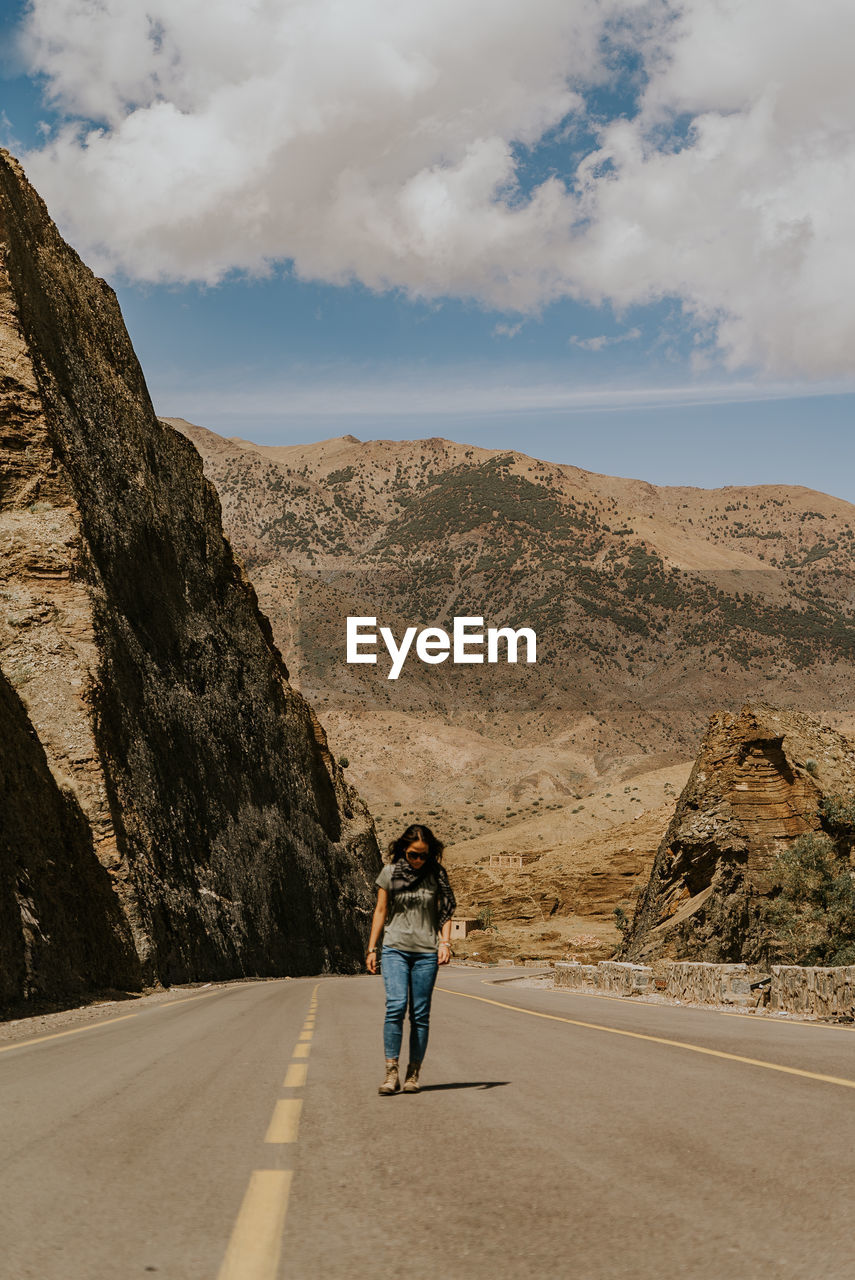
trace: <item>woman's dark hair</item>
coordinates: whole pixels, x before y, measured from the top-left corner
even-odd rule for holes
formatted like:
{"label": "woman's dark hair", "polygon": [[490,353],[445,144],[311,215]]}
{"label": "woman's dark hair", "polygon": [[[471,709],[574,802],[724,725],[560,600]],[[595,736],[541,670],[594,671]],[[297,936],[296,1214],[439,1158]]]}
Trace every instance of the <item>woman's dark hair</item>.
{"label": "woman's dark hair", "polygon": [[433,833],[428,827],[422,824],[412,824],[395,840],[388,845],[388,852],[393,863],[404,857],[406,849],[416,841],[421,840],[429,847],[426,862],[434,861],[441,862],[444,845]]}

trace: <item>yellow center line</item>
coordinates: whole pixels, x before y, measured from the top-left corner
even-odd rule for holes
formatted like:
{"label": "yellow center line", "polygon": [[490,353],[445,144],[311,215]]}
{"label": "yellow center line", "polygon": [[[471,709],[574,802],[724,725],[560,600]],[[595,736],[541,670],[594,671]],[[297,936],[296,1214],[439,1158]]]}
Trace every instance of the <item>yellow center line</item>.
{"label": "yellow center line", "polygon": [[283,1088],[301,1088],[305,1086],[307,1075],[307,1063],[303,1062],[292,1062],[288,1067],[286,1075],[283,1083]]}
{"label": "yellow center line", "polygon": [[116,1017],[88,1025],[12,1043],[0,1047],[0,1053],[6,1052],[44,1042],[101,1028],[138,1016],[136,1013]]}
{"label": "yellow center line", "polygon": [[258,1170],[253,1172],[234,1226],[226,1254],[218,1275],[218,1280],[275,1280],[278,1272],[282,1236],[293,1174],[291,1170]]}
{"label": "yellow center line", "polygon": [[282,1144],[296,1142],[302,1105],[302,1099],[279,1099],[276,1104],[265,1138],[265,1143]]}
{"label": "yellow center line", "polygon": [[678,1048],[697,1053],[835,1085],[855,1089],[855,1080],[817,1073],[676,1040],[607,1026],[557,1015],[549,1014],[438,986],[437,990],[463,998],[474,1000],[519,1013],[611,1034]]}
{"label": "yellow center line", "polygon": [[[256,1170],[252,1175],[234,1227],[223,1263],[217,1280],[275,1280],[278,1273],[282,1237],[294,1171]],[[295,1143],[297,1139],[302,1103],[301,1099],[279,1099],[276,1104],[264,1141],[271,1144]],[[308,1015],[293,1054],[294,1059],[305,1059],[309,1055],[317,1001],[318,983],[313,990]],[[307,1062],[291,1061],[282,1088],[303,1088],[306,1082]]]}

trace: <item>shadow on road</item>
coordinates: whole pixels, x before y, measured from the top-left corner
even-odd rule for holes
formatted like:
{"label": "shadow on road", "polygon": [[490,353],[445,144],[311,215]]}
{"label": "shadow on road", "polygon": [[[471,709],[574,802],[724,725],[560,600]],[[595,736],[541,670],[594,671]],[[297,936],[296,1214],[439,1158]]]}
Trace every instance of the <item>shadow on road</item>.
{"label": "shadow on road", "polygon": [[420,1085],[419,1092],[437,1091],[442,1090],[474,1088],[487,1089],[498,1087],[503,1087],[511,1082],[506,1081],[495,1081],[491,1082],[454,1082],[438,1084],[424,1084]]}

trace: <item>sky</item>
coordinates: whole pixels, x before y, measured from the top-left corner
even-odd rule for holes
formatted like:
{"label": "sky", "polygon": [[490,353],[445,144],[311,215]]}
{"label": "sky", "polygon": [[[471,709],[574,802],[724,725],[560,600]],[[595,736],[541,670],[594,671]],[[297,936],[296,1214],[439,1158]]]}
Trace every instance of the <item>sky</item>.
{"label": "sky", "polygon": [[435,0],[0,0],[0,141],[19,157],[68,240],[116,289],[158,411],[262,443],[291,443],[350,433],[362,439],[440,436],[663,483],[709,486],[749,483],[801,483],[855,501],[855,238],[855,99],[850,88],[855,9],[849,0]]}

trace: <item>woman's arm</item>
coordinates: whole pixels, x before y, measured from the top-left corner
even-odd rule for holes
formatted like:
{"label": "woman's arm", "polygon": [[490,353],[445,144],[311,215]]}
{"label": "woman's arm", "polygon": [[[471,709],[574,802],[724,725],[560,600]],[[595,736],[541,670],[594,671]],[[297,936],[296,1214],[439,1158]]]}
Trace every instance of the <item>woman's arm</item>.
{"label": "woman's arm", "polygon": [[368,972],[373,974],[377,972],[377,943],[386,920],[388,904],[388,892],[379,887],[377,901],[372,920],[366,960],[366,965]]}
{"label": "woman's arm", "polygon": [[456,899],[444,869],[440,867],[438,888],[439,898],[439,915],[438,960],[440,964],[449,963],[452,955],[450,937],[451,939],[452,920],[456,907]]}

